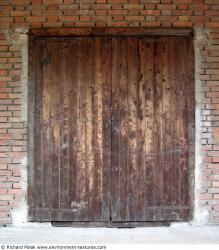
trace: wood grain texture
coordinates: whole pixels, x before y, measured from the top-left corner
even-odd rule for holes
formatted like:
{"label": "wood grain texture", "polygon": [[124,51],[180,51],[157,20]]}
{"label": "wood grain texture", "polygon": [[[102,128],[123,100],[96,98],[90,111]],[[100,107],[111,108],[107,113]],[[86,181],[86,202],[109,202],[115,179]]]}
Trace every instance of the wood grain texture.
{"label": "wood grain texture", "polygon": [[190,36],[193,32],[194,31],[190,28],[164,28],[166,27],[160,28],[152,28],[130,27],[126,28],[118,27],[111,27],[105,28],[107,27],[85,28],[86,27],[82,28],[77,27],[71,28],[64,27],[60,28],[40,28],[42,29],[34,28],[30,29],[29,33],[32,35],[40,36],[45,37],[53,36],[54,37],[63,36],[67,36],[71,37],[74,36],[78,37],[79,36],[149,36],[147,37],[154,36]]}
{"label": "wood grain texture", "polygon": [[192,132],[194,122],[189,107],[194,111],[192,89],[193,83],[191,69],[186,65],[188,58],[192,61],[192,51],[187,37],[162,37],[122,36],[67,37],[37,38],[34,47],[35,53],[31,52],[32,76],[35,82],[34,165],[31,176],[29,211],[30,218],[34,221],[112,222],[132,222],[155,221],[188,220],[189,216],[190,205],[189,190],[189,177],[191,161],[190,157]]}
{"label": "wood grain texture", "polygon": [[110,184],[107,176],[110,172],[111,155],[107,152],[111,150],[111,138],[110,131],[111,127],[110,110],[111,102],[110,83],[111,75],[110,62],[104,56],[110,57],[110,41],[103,38],[92,39],[88,38],[77,38],[71,41],[38,40],[36,48],[36,59],[37,63],[36,70],[36,111],[35,118],[37,122],[35,128],[35,175],[36,181],[34,185],[35,192],[34,199],[35,220],[44,221],[96,221],[109,220],[110,214],[109,196]]}

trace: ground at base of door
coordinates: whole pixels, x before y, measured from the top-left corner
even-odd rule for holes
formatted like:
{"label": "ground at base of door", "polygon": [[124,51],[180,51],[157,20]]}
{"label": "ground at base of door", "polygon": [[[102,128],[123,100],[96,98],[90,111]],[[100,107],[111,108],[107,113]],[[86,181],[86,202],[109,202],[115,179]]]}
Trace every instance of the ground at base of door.
{"label": "ground at base of door", "polygon": [[187,225],[164,227],[154,227],[128,228],[123,229],[113,228],[80,228],[58,227],[53,227],[48,224],[41,226],[39,225],[31,227],[0,227],[0,244],[112,244],[121,243],[128,244],[133,243],[154,244],[179,244],[177,243],[200,244],[206,243],[209,244],[213,243],[219,244],[219,226],[191,226]]}

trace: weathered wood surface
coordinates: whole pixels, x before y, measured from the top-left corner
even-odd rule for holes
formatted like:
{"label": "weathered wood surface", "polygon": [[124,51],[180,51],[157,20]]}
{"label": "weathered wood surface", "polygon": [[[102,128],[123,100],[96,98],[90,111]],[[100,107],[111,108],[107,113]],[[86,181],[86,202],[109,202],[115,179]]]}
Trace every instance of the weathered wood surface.
{"label": "weathered wood surface", "polygon": [[35,221],[53,221],[122,222],[187,220],[189,216],[189,149],[191,134],[188,129],[192,122],[193,98],[191,89],[193,85],[190,69],[186,66],[189,57],[192,61],[190,45],[186,37],[152,38],[133,36],[111,37],[107,36],[89,37],[59,38],[55,39],[41,38],[36,40],[35,52],[31,54],[35,63],[35,104],[34,167],[29,190],[30,197],[29,210],[30,218]]}
{"label": "weathered wood surface", "polygon": [[152,28],[130,27],[126,28],[122,27],[103,27],[89,28],[83,27],[85,28],[78,27],[70,28],[66,27],[62,28],[34,28],[30,29],[29,33],[33,35],[45,37],[64,36],[64,37],[68,36],[72,37],[73,36],[149,36],[147,37],[154,36],[189,36],[193,34],[193,30],[190,28],[172,28],[174,27],[168,28],[163,27],[161,28]]}

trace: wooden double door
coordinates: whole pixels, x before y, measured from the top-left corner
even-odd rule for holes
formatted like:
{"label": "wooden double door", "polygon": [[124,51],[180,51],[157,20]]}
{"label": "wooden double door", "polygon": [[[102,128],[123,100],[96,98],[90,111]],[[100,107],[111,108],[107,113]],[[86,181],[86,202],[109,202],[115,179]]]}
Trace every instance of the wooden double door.
{"label": "wooden double door", "polygon": [[133,222],[156,221],[188,220],[190,208],[189,197],[189,129],[194,115],[192,107],[193,82],[192,78],[192,52],[189,40],[185,37],[156,37],[152,38],[140,36],[87,36],[66,38],[57,37],[49,38],[44,37],[35,39],[31,46],[31,68],[34,72],[35,87],[34,116],[34,166],[31,170],[29,188],[29,218],[33,221],[108,222]]}

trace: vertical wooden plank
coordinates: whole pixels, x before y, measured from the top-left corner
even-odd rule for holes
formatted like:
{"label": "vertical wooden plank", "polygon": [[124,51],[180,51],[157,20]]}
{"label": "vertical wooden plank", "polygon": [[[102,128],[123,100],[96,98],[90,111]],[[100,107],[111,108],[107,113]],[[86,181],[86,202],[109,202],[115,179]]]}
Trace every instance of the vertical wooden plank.
{"label": "vertical wooden plank", "polygon": [[70,114],[69,109],[69,86],[71,83],[71,72],[68,67],[70,66],[70,58],[71,54],[70,47],[70,42],[60,42],[60,52],[61,56],[60,71],[61,95],[60,102],[60,209],[65,208],[69,208],[69,151],[69,118]]}
{"label": "vertical wooden plank", "polygon": [[[50,111],[45,111],[46,126],[48,126],[50,141],[49,141],[51,149],[50,160],[48,163],[52,170],[47,174],[50,174],[52,183],[50,189],[48,185],[48,191],[52,189],[51,193],[47,194],[51,196],[52,209],[60,209],[60,104],[61,98],[60,91],[61,93],[60,70],[60,63],[61,57],[59,44],[51,41],[48,45],[51,51],[50,55],[51,59],[50,65],[50,89],[48,90],[51,94],[51,99],[49,104],[48,102],[48,110],[50,107]],[[45,178],[45,182],[48,182],[47,178]],[[54,220],[58,220],[58,218],[53,218]]]}
{"label": "vertical wooden plank", "polygon": [[[151,146],[150,135],[147,139],[146,134],[148,130],[146,129],[147,125],[147,118],[146,114],[147,108],[146,104],[147,102],[147,87],[152,83],[152,78],[148,69],[151,67],[150,58],[149,60],[148,56],[151,52],[150,44],[146,42],[145,38],[138,38],[138,49],[139,71],[139,77],[138,100],[137,105],[138,111],[137,113],[139,121],[138,123],[137,138],[138,151],[137,155],[137,165],[139,169],[138,174],[138,182],[140,187],[138,201],[138,211],[137,220],[143,221],[145,220],[146,200],[146,194],[147,188],[146,190],[147,181],[146,171],[147,163],[146,165],[147,155],[147,144],[149,149]],[[149,77],[149,82],[147,78],[147,77]],[[150,130],[153,128],[149,128],[149,132]],[[149,94],[150,98],[152,96]],[[150,112],[152,111],[150,107]],[[148,121],[151,122],[151,119]],[[149,176],[149,180],[151,179]]]}
{"label": "vertical wooden plank", "polygon": [[[70,150],[69,159],[70,166],[69,177],[69,206],[70,210],[75,208],[75,204],[77,197],[77,189],[78,182],[77,184],[78,174],[78,152],[77,154],[78,148],[77,126],[77,122],[78,98],[79,95],[78,90],[78,80],[77,82],[78,76],[78,52],[79,54],[78,48],[78,44],[77,39],[73,38],[70,44],[70,50],[71,52],[70,57],[70,61],[69,70],[71,74],[71,82],[69,85],[69,114],[70,112],[69,121],[69,152]],[[73,221],[76,219],[74,216],[69,218],[69,219]]]}
{"label": "vertical wooden plank", "polygon": [[51,56],[51,46],[48,46],[44,40],[43,47],[43,54],[41,58],[43,67],[42,71],[43,77],[42,79],[43,83],[43,95],[41,96],[43,104],[42,115],[41,141],[42,141],[41,147],[42,159],[42,175],[43,181],[42,185],[43,193],[43,201],[42,208],[51,208],[51,192],[52,187],[51,176],[52,171],[51,170],[51,155],[50,138],[51,140],[50,129],[51,125],[50,114],[52,108],[51,103],[52,76],[53,64]]}
{"label": "vertical wooden plank", "polygon": [[137,199],[136,201],[138,191],[139,191],[138,187],[137,178],[138,173],[137,164],[137,149],[136,151],[137,145],[136,135],[137,125],[138,121],[136,115],[137,107],[136,109],[137,97],[137,93],[138,71],[137,67],[138,63],[137,37],[127,37],[127,46],[128,44],[127,51],[128,73],[129,93],[129,112],[130,110],[129,117],[129,133],[128,131],[129,143],[128,159],[129,163],[129,177],[128,175],[129,181],[129,221],[136,221],[136,209]]}
{"label": "vertical wooden plank", "polygon": [[77,116],[77,135],[78,139],[77,140],[78,145],[77,154],[78,152],[77,161],[77,173],[78,171],[77,178],[77,191],[76,206],[78,210],[82,207],[87,206],[86,195],[86,129],[85,131],[86,122],[86,74],[84,74],[84,70],[86,66],[86,57],[87,57],[85,49],[87,45],[87,39],[83,38],[77,38],[78,48],[78,71],[77,78],[78,86],[77,107],[78,105]]}
{"label": "vertical wooden plank", "polygon": [[[155,52],[156,50],[155,57],[155,95],[154,99],[155,103],[155,108],[154,112],[155,119],[154,136],[154,140],[156,151],[154,152],[155,154],[155,170],[154,168],[156,178],[155,180],[154,187],[156,190],[156,202],[156,206],[160,206],[162,205],[163,193],[163,186],[164,182],[163,175],[163,142],[164,144],[163,137],[162,125],[163,111],[163,89],[162,76],[163,68],[160,67],[165,67],[165,63],[166,63],[163,56],[163,46],[162,42],[157,42],[155,46]],[[160,215],[157,211],[156,215],[159,221],[159,219]]]}
{"label": "vertical wooden plank", "polygon": [[145,153],[145,189],[144,187],[145,193],[145,219],[151,216],[149,211],[146,207],[151,207],[155,205],[155,196],[154,183],[153,168],[155,167],[154,162],[154,145],[155,147],[154,140],[154,99],[154,86],[155,82],[154,75],[154,66],[155,62],[154,53],[154,43],[144,38],[140,46],[140,69],[142,81],[143,83],[145,80],[145,135],[144,139],[146,144]]}
{"label": "vertical wooden plank", "polygon": [[[164,50],[163,55],[165,63],[165,66],[162,71],[163,87],[163,143],[164,147],[163,158],[163,181],[164,179],[163,188],[163,206],[174,206],[174,202],[176,194],[178,194],[178,187],[177,185],[178,181],[178,177],[176,174],[178,170],[177,158],[176,156],[179,149],[177,147],[176,140],[177,134],[175,130],[176,125],[178,108],[176,104],[177,104],[177,92],[175,88],[177,85],[177,80],[172,72],[176,72],[178,66],[177,63],[177,51],[175,47],[176,42],[172,39],[166,39],[163,46]],[[162,214],[163,219],[167,218],[165,213],[165,209]],[[177,218],[177,214],[173,210],[173,218]]]}
{"label": "vertical wooden plank", "polygon": [[137,131],[136,138],[136,154],[137,160],[136,158],[137,178],[137,184],[136,201],[137,199],[135,221],[144,221],[145,217],[145,175],[146,147],[146,139],[145,134],[146,134],[145,111],[146,106],[145,99],[145,92],[146,84],[144,75],[143,71],[145,70],[142,63],[143,59],[141,54],[142,52],[144,57],[144,49],[142,49],[142,45],[144,47],[143,38],[138,38],[137,43],[137,70],[137,74],[136,105],[136,112],[137,128],[136,133]]}
{"label": "vertical wooden plank", "polygon": [[120,67],[119,63],[120,55],[120,38],[112,37],[112,109],[111,113],[112,117],[112,132],[111,130],[112,136],[112,159],[111,164],[112,164],[111,187],[112,190],[111,195],[111,215],[112,221],[117,221],[120,217],[120,193],[119,186],[120,180],[119,163],[120,165],[119,158],[120,137],[119,134],[120,130],[119,109],[119,103],[120,77],[119,79]]}
{"label": "vertical wooden plank", "polygon": [[183,83],[179,83],[180,75],[181,74],[179,68],[179,59],[178,42],[173,40],[173,38],[170,44],[169,57],[169,62],[168,73],[169,77],[171,80],[171,86],[170,84],[171,89],[170,93],[171,97],[171,106],[169,107],[169,111],[171,115],[170,117],[170,121],[175,121],[175,123],[172,122],[170,129],[171,133],[171,140],[170,144],[172,148],[171,169],[171,179],[172,183],[171,188],[171,205],[174,206],[178,206],[179,204],[179,195],[180,197],[179,190],[179,168],[180,170],[179,159],[180,151],[181,151],[178,139],[179,139],[178,128],[181,124],[179,117],[180,108],[179,105],[179,101],[180,95],[178,86]]}
{"label": "vertical wooden plank", "polygon": [[33,181],[34,186],[32,191],[34,192],[34,207],[37,208],[42,208],[42,201],[43,193],[42,186],[43,182],[42,177],[42,162],[41,147],[42,139],[41,135],[42,123],[42,116],[43,104],[42,100],[43,90],[43,84],[42,67],[43,67],[41,59],[43,54],[43,44],[38,41],[36,41],[35,56],[35,76],[36,74],[35,82],[36,80],[35,87],[35,114],[34,133],[34,141],[35,145],[34,150],[35,150],[34,155],[34,183]]}
{"label": "vertical wooden plank", "polygon": [[94,145],[93,143],[94,157],[94,191],[93,195],[94,199],[93,216],[93,220],[96,221],[101,220],[102,209],[101,205],[102,199],[102,183],[103,175],[102,177],[103,155],[102,147],[103,141],[103,134],[102,127],[103,129],[102,118],[102,114],[103,110],[102,103],[103,73],[103,66],[102,62],[103,58],[103,42],[102,38],[98,37],[94,39],[94,49],[95,53],[94,70],[94,74],[95,82],[93,91],[93,116],[94,118],[93,123],[94,127],[93,134],[93,139]]}
{"label": "vertical wooden plank", "polygon": [[154,41],[154,64],[153,75],[154,73],[153,80],[154,78],[153,85],[153,140],[153,150],[152,169],[152,173],[153,185],[152,189],[153,203],[153,220],[157,220],[158,215],[156,209],[156,207],[160,205],[159,202],[159,192],[161,191],[160,187],[162,183],[162,182],[161,178],[159,178],[161,175],[159,167],[161,163],[160,161],[160,157],[161,135],[160,119],[162,104],[162,100],[161,87],[158,80],[159,78],[159,73],[160,73],[157,69],[157,64],[159,60],[159,53],[158,42]]}
{"label": "vertical wooden plank", "polygon": [[94,63],[94,44],[92,39],[88,40],[87,62],[88,63],[87,74],[89,76],[87,92],[87,96],[86,121],[86,133],[87,139],[86,137],[87,147],[87,192],[88,202],[89,218],[92,218],[93,214],[94,199],[93,195],[94,179],[94,161],[93,140],[93,119],[94,121],[93,113],[94,115],[93,106],[93,99],[94,77],[94,73],[93,69]]}
{"label": "vertical wooden plank", "polygon": [[[159,195],[160,205],[165,206],[171,206],[171,194],[176,190],[173,190],[173,182],[177,180],[171,179],[175,167],[175,163],[172,161],[172,157],[176,149],[177,148],[172,148],[172,141],[174,140],[174,136],[171,129],[174,118],[172,121],[172,114],[171,110],[174,105],[171,100],[173,95],[176,94],[172,90],[175,83],[173,78],[170,72],[175,70],[175,66],[171,63],[175,60],[171,55],[172,44],[172,40],[165,39],[160,42],[159,46],[160,59],[157,64],[157,70],[160,72],[159,77],[160,84],[162,85],[162,110],[160,122],[161,124],[161,143],[162,147],[160,152],[161,164],[159,165],[160,173],[160,179],[162,182],[161,190],[159,190],[160,196]],[[161,218],[159,219],[163,219],[163,214],[160,214]]]}
{"label": "vertical wooden plank", "polygon": [[102,99],[103,111],[102,119],[103,125],[103,163],[102,167],[103,169],[102,198],[102,221],[110,221],[110,211],[111,189],[111,87],[112,61],[112,39],[106,36],[103,40],[103,62],[102,60],[103,66],[103,101]]}
{"label": "vertical wooden plank", "polygon": [[[156,128],[155,135],[156,151],[155,153],[156,157],[155,163],[156,161],[156,168],[155,166],[156,176],[156,189],[157,193],[156,199],[156,203],[157,207],[162,205],[163,191],[163,163],[162,165],[163,156],[162,152],[163,148],[163,133],[162,129],[163,105],[163,93],[162,72],[162,68],[160,67],[165,67],[165,61],[163,55],[162,47],[162,43],[158,42],[157,41],[156,48],[155,66],[156,78],[156,87],[155,95],[156,103],[155,118]],[[156,216],[160,216],[157,212]]]}
{"label": "vertical wooden plank", "polygon": [[128,118],[129,120],[128,107],[129,104],[128,99],[129,99],[127,91],[128,91],[127,72],[127,67],[128,63],[127,58],[127,43],[126,38],[120,38],[119,49],[119,77],[118,79],[120,83],[119,94],[119,121],[120,125],[119,138],[119,169],[120,175],[119,173],[120,179],[118,184],[120,187],[119,193],[120,199],[120,212],[119,210],[120,215],[119,220],[124,221],[128,218],[129,214],[129,209],[127,200],[128,196],[128,171],[127,173],[128,167],[127,155],[128,143],[128,138],[127,134],[128,128]]}

